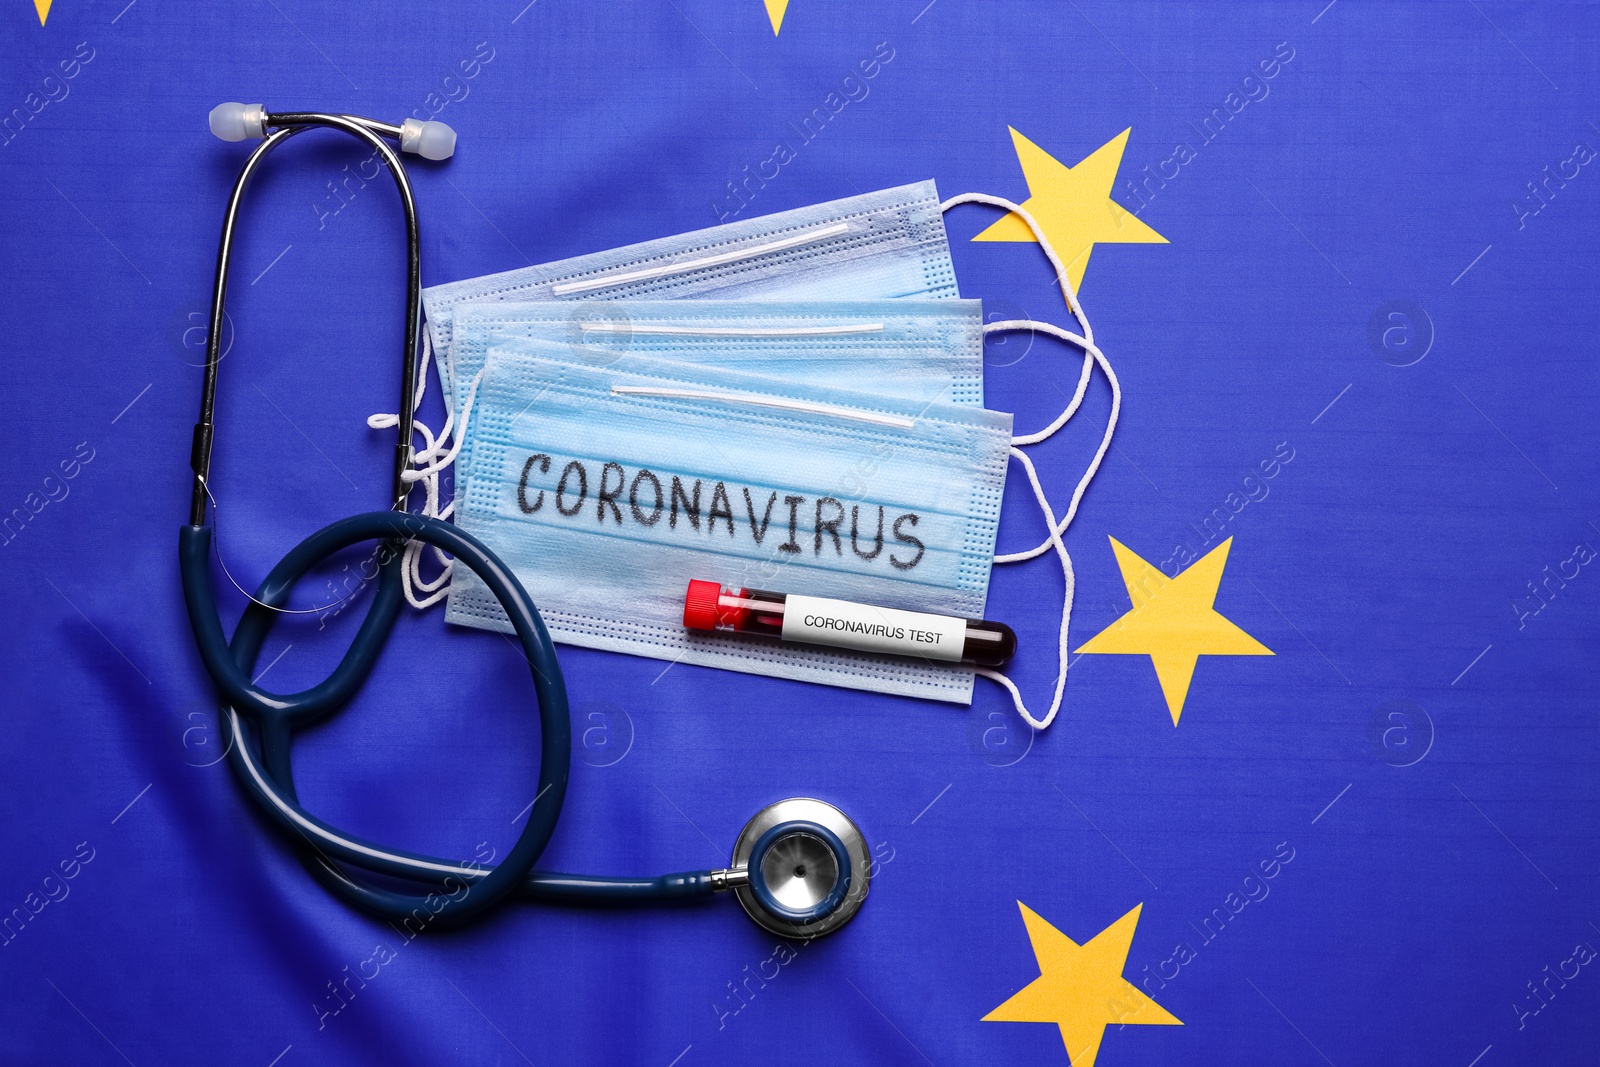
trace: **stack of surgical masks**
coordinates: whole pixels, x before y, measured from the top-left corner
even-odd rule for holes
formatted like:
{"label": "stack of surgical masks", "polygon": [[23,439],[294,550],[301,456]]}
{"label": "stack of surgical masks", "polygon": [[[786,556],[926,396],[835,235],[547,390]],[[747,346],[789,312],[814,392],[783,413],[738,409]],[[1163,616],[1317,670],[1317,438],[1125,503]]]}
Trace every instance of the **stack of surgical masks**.
{"label": "stack of surgical masks", "polygon": [[[983,617],[1008,464],[1020,457],[1051,528],[1050,539],[1022,559],[1056,549],[1072,582],[1061,543],[1058,523],[1006,415],[983,407],[983,320],[980,302],[959,299],[936,189],[926,182],[425,290],[429,340],[451,415],[439,436],[418,424],[423,441],[409,478],[426,484],[425,512],[452,519],[503,558],[533,597],[557,642],[765,675],[963,703],[971,702],[974,668],[687,630],[682,623],[684,593],[690,578],[971,618]],[[418,544],[408,553],[407,593],[419,607],[446,597],[450,623],[509,630],[493,594],[465,568],[425,578]],[[1082,398],[1097,351],[1091,341],[1042,324],[1018,323],[1081,342],[1087,354],[1072,410]],[[442,501],[438,476],[454,464],[454,500]]]}

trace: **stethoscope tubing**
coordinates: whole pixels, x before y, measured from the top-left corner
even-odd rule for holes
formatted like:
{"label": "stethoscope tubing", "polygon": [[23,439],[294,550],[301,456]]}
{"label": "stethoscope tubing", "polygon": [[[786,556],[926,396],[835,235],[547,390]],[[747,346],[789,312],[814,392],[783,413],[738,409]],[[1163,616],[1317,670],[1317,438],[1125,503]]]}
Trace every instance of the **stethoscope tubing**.
{"label": "stethoscope tubing", "polygon": [[[506,608],[534,678],[541,723],[541,759],[537,798],[519,844],[532,829],[540,842],[524,868],[515,847],[499,867],[467,864],[379,846],[335,829],[302,808],[295,794],[289,763],[288,736],[299,715],[285,710],[259,722],[264,752],[260,752],[237,709],[224,705],[221,718],[230,743],[230,760],[238,778],[257,807],[306,850],[310,868],[333,892],[350,902],[392,918],[414,917],[418,907],[437,907],[441,897],[489,898],[483,908],[508,895],[553,901],[592,902],[682,899],[713,893],[710,870],[675,873],[652,878],[620,878],[530,871],[559,819],[570,767],[570,720],[565,689],[552,644],[532,602],[515,577],[482,543],[453,525],[421,516],[392,512],[374,512],[341,520],[308,537],[278,564],[258,588],[255,599],[273,607],[285,600],[297,579],[326,556],[357,543],[379,537],[416,539],[439,545],[476,572]],[[230,652],[241,671],[251,670],[277,616],[268,607],[251,604],[235,633]],[[393,893],[357,883],[333,865],[335,861],[448,889],[421,896]],[[512,889],[502,893],[486,883],[492,874],[523,867]],[[482,909],[452,908],[444,918],[465,918]],[[381,647],[388,630],[381,636],[356,637]]]}
{"label": "stethoscope tubing", "polygon": [[[267,815],[291,833],[306,839],[307,846],[324,853],[335,852],[347,861],[415,879],[431,879],[442,884],[448,877],[473,883],[487,872],[482,865],[471,866],[376,846],[332,828],[284,796],[265,771],[241,716],[233,708],[224,706],[222,715],[237,773]],[[598,903],[613,900],[623,902],[704,896],[715,892],[709,869],[644,878],[613,877],[538,871],[530,872],[520,890],[521,897],[553,902]]]}
{"label": "stethoscope tubing", "polygon": [[[513,572],[481,542],[452,524],[405,511],[421,323],[420,248],[415,201],[402,163],[381,136],[398,137],[401,128],[346,115],[283,113],[266,116],[271,131],[246,161],[229,199],[218,252],[200,415],[190,447],[194,481],[189,524],[179,529],[180,567],[185,603],[202,662],[222,697],[220,717],[236,779],[263,815],[281,829],[310,873],[337,897],[372,914],[410,924],[452,923],[474,917],[513,895],[555,903],[620,904],[696,899],[730,887],[736,871],[688,871],[651,878],[621,878],[532,871],[559,821],[570,773],[571,733],[568,699],[553,645],[532,600]],[[231,639],[224,634],[209,570],[214,531],[206,523],[222,326],[234,232],[247,183],[266,156],[289,137],[317,126],[341,130],[371,145],[393,176],[404,209],[407,235],[406,330],[391,510],[362,513],[330,524],[302,541],[272,568],[245,609]],[[422,855],[377,845],[340,831],[303,809],[292,778],[291,735],[348,704],[369,677],[395,625],[403,602],[403,546],[412,540],[434,545],[474,571],[505,609],[532,676],[541,729],[535,800],[518,838],[498,865],[489,866]],[[350,546],[375,539],[382,543],[374,599],[341,663],[322,682],[298,693],[278,694],[258,687],[251,676],[259,654],[293,588],[311,568]],[[387,888],[355,878],[355,869],[410,882],[417,891]]]}
{"label": "stethoscope tubing", "polygon": [[[553,833],[563,803],[570,766],[570,724],[564,683],[548,636],[526,591],[492,552],[452,525],[403,512],[407,487],[402,476],[410,461],[415,383],[421,325],[419,233],[415,201],[402,163],[381,136],[399,130],[347,116],[310,113],[268,115],[272,131],[246,160],[228,202],[219,246],[200,414],[190,451],[194,478],[189,525],[180,530],[180,564],[186,605],[203,663],[227,703],[226,724],[235,737],[232,763],[247,793],[292,834],[309,869],[335,893],[365,909],[395,920],[421,913],[433,921],[470,918],[519,890]],[[407,237],[407,289],[398,430],[390,511],[367,513],[334,523],[306,539],[275,566],[244,613],[231,641],[223,633],[209,571],[212,531],[206,524],[222,327],[235,228],[247,185],[267,155],[289,138],[312,127],[336,128],[370,145],[392,174],[402,203]],[[466,875],[467,866],[378,848],[335,831],[303,810],[295,797],[290,760],[291,732],[346,705],[366,681],[392,630],[402,604],[400,545],[417,539],[445,549],[479,574],[504,606],[532,671],[542,729],[537,801],[514,845],[499,865]],[[328,678],[301,693],[276,695],[255,685],[250,674],[263,643],[291,589],[313,565],[345,547],[370,539],[383,541],[390,557],[382,564],[375,598],[349,650]],[[435,887],[420,895],[359,883],[336,864],[340,861],[379,873],[422,880]],[[240,715],[255,722],[263,744],[259,759]]]}
{"label": "stethoscope tubing", "polygon": [[[504,607],[531,672],[540,720],[540,751],[536,801],[520,834],[502,863],[467,879],[439,866],[466,866],[379,848],[338,833],[303,810],[293,790],[288,738],[296,724],[296,709],[273,709],[254,716],[262,738],[262,758],[256,762],[247,732],[240,730],[232,761],[243,785],[259,806],[310,848],[309,858],[333,892],[392,920],[408,917],[421,908],[438,919],[457,920],[471,917],[517,891],[547,844],[559,819],[570,771],[571,734],[567,694],[553,645],[532,601],[512,572],[482,543],[451,524],[419,515],[387,511],[365,513],[334,522],[308,537],[275,566],[244,613],[228,650],[233,667],[244,674],[252,669],[276,618],[273,610],[314,564],[354,544],[377,539],[394,546],[413,539],[439,547],[475,572]],[[451,891],[442,895],[435,889],[420,895],[360,885],[333,866],[336,859],[394,877],[422,877]],[[211,586],[204,556],[189,552],[184,558],[185,586],[191,603],[209,601]],[[374,633],[364,624],[344,662],[373,663],[393,621]],[[204,528],[186,527],[180,533],[185,542],[204,542]],[[320,832],[308,838],[308,827]],[[216,617],[212,603],[207,618]]]}
{"label": "stethoscope tubing", "polygon": [[416,372],[421,332],[420,234],[415,199],[402,162],[380,134],[396,136],[399,128],[346,115],[295,112],[267,116],[274,129],[246,160],[230,194],[221,232],[213,290],[199,421],[194,428],[190,462],[194,473],[189,526],[180,539],[187,605],[205,667],[232,705],[265,715],[284,710],[295,710],[302,724],[325,716],[350,701],[369,674],[404,600],[398,565],[380,581],[377,595],[359,634],[343,661],[324,681],[298,694],[276,694],[256,686],[247,671],[239,671],[228,652],[210,593],[210,582],[191,582],[193,554],[205,562],[212,535],[206,525],[211,454],[215,435],[216,397],[227,289],[235,231],[247,185],[268,155],[289,138],[317,126],[340,130],[370,145],[386,165],[396,185],[405,219],[407,254],[406,332],[403,341],[401,396],[390,506],[403,510],[408,488],[402,476],[410,461]]}

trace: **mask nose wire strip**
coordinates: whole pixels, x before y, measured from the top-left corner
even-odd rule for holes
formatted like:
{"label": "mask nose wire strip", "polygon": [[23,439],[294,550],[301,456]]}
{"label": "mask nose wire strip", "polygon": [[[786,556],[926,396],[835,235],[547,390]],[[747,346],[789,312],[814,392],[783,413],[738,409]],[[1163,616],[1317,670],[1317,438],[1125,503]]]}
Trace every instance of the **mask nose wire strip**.
{"label": "mask nose wire strip", "polygon": [[610,389],[611,395],[653,397],[671,399],[719,401],[734,404],[744,404],[825,415],[903,429],[912,429],[915,425],[915,418],[868,411],[835,405],[753,394],[643,386],[614,386]]}
{"label": "mask nose wire strip", "polygon": [[850,223],[840,222],[769,242],[717,254],[660,266],[551,285],[552,295],[560,296],[634,282],[650,280],[741,261],[770,253],[817,242],[849,231]]}
{"label": "mask nose wire strip", "polygon": [[582,332],[669,336],[782,338],[822,336],[842,336],[881,333],[886,329],[883,323],[869,323],[826,326],[762,328],[708,327],[623,323],[581,323]]}
{"label": "mask nose wire strip", "polygon": [[[1023,206],[1003,198],[977,192],[954,196],[941,204],[941,213],[961,204],[978,203],[1005,209],[1023,219],[1050,262],[1068,306],[1084,332],[1081,336],[1049,323],[1027,320],[1008,320],[987,325],[983,333],[1024,330],[1048,334],[1081,348],[1085,353],[1084,368],[1073,397],[1060,415],[1041,431],[1013,437],[1012,457],[1022,464],[1047,524],[1047,540],[1027,551],[996,555],[995,564],[1020,562],[1035,558],[1053,547],[1063,567],[1064,581],[1063,609],[1058,636],[1058,670],[1052,703],[1043,718],[1036,718],[1027,710],[1017,686],[1001,672],[980,668],[974,672],[1006,687],[1020,716],[1036,731],[1051,725],[1061,705],[1069,662],[1069,631],[1076,576],[1061,537],[1075,517],[1083,497],[1110,447],[1121,408],[1121,386],[1107,358],[1095,343],[1092,328],[1072,286],[1067,270],[1037,220]],[[1079,409],[1095,364],[1104,372],[1112,391],[1112,402],[1104,436],[1091,462],[1076,487],[1066,511],[1058,524],[1030,457],[1018,446],[1040,443],[1056,433]]]}

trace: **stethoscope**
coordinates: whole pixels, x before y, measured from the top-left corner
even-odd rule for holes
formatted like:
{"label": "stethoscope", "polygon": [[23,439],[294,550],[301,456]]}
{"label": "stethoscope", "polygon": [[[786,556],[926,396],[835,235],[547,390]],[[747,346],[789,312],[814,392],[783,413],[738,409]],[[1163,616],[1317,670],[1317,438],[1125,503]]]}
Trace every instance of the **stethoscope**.
{"label": "stethoscope", "polygon": [[[443,123],[410,119],[397,126],[347,115],[267,112],[262,106],[227,103],[210,112],[211,131],[224,140],[263,139],[244,164],[229,200],[222,230],[211,308],[200,416],[194,431],[191,460],[194,477],[189,524],[180,530],[180,561],[186,606],[205,668],[224,698],[221,719],[235,776],[258,807],[291,841],[309,871],[336,896],[368,912],[412,925],[467,920],[513,896],[552,902],[610,904],[680,901],[731,890],[754,921],[781,936],[809,938],[833,931],[851,919],[869,892],[871,860],[861,830],[836,807],[816,799],[781,800],[757,813],[738,835],[729,867],[642,878],[618,878],[533,871],[559,820],[568,782],[571,750],[568,702],[559,663],[535,605],[511,570],[488,547],[450,523],[406,512],[416,377],[421,339],[420,262],[416,207],[403,164],[384,138],[397,141],[401,150],[440,160],[453,154],[456,134]],[[315,126],[340,130],[370,145],[393,177],[405,213],[408,269],[405,339],[391,510],[350,516],[312,534],[278,562],[251,598],[230,641],[223,634],[208,565],[214,530],[206,523],[220,343],[233,234],[245,187],[268,153],[289,138]],[[501,862],[493,867],[420,855],[376,845],[339,830],[306,811],[297,799],[291,766],[292,734],[330,716],[354,697],[373,668],[402,607],[403,546],[413,540],[438,547],[475,572],[499,599],[530,667],[542,729],[537,795],[519,838]],[[268,692],[250,679],[263,643],[295,584],[314,566],[342,548],[380,540],[374,601],[338,667],[319,685],[291,695]],[[352,869],[413,883],[416,891],[392,888],[353,877]]]}

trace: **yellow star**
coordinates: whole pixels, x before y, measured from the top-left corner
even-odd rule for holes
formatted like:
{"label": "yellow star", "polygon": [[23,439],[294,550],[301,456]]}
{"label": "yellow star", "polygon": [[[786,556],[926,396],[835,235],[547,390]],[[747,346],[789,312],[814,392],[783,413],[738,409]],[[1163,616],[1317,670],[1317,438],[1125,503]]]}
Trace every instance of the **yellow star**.
{"label": "yellow star", "polygon": [[[1076,165],[1068,168],[1012,128],[1008,127],[1031,195],[1022,205],[1034,216],[1066,266],[1074,291],[1079,289],[1095,243],[1168,243],[1166,239],[1111,198],[1111,192],[1131,129],[1124,131]],[[1016,214],[1009,214],[973,238],[977,241],[1027,242],[1036,240],[1027,225]]]}
{"label": "yellow star", "polygon": [[785,15],[789,0],[764,0],[766,8],[775,36],[779,33]]}
{"label": "yellow star", "polygon": [[34,0],[34,4],[42,27],[44,26],[54,0]]}
{"label": "yellow star", "polygon": [[1058,1024],[1072,1067],[1093,1067],[1107,1024],[1183,1025],[1180,1021],[1121,976],[1142,907],[1138,905],[1085,944],[1080,946],[1018,901],[1041,975],[986,1016],[982,1021],[1047,1022]]}
{"label": "yellow star", "polygon": [[1177,726],[1199,655],[1271,655],[1275,654],[1213,608],[1231,544],[1231,537],[1172,579],[1114,539],[1110,538],[1133,608],[1075,651],[1082,653],[1150,655],[1173,721]]}

